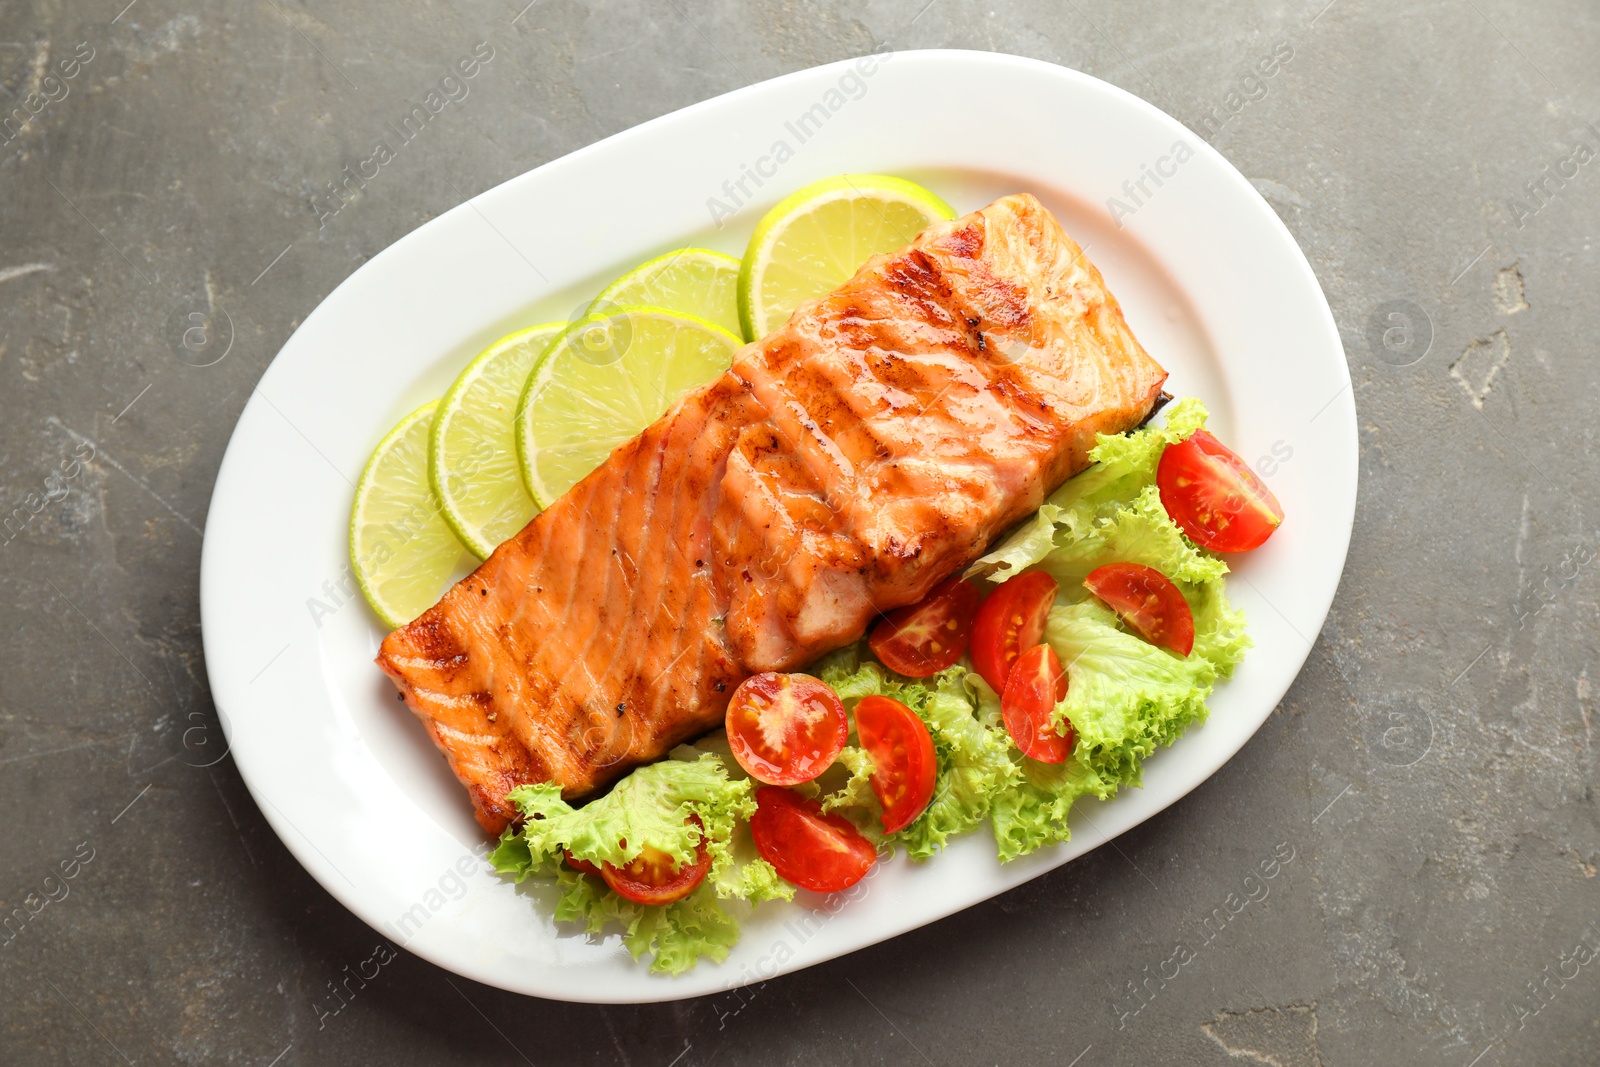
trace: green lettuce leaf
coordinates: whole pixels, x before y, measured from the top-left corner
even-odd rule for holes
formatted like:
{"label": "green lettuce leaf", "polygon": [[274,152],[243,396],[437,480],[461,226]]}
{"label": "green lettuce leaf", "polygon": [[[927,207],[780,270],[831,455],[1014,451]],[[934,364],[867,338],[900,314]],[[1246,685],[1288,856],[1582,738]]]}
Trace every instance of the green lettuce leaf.
{"label": "green lettuce leaf", "polygon": [[968,577],[984,577],[997,584],[1033,566],[1050,554],[1056,548],[1058,526],[1064,524],[1064,508],[1046,501],[1031,518],[1018,525],[998,546],[972,564],[966,573]]}
{"label": "green lettuce leaf", "polygon": [[1089,456],[1093,466],[1063,484],[1047,501],[1062,509],[1061,522],[1075,532],[1088,529],[1094,519],[1118,508],[1134,498],[1146,487],[1154,484],[1159,461],[1166,446],[1185,439],[1206,423],[1207,411],[1201,401],[1186,397],[1168,408],[1162,423],[1125,434],[1101,435]]}
{"label": "green lettuce leaf", "polygon": [[1119,784],[1074,755],[1063,764],[1051,765],[1024,758],[1017,752],[1016,757],[1020,780],[1017,785],[996,797],[991,812],[992,826],[999,858],[1008,861],[1047,845],[1069,840],[1068,818],[1073,803],[1079,796],[1092,795],[1103,799],[1112,796]]}
{"label": "green lettuce leaf", "polygon": [[703,834],[690,820],[691,815],[699,817],[714,866],[731,861],[728,843],[737,820],[747,820],[755,806],[749,782],[730,778],[725,762],[707,753],[692,760],[670,759],[639,767],[619,781],[608,793],[576,809],[561,798],[559,788],[550,783],[519,787],[507,796],[527,816],[522,835],[535,856],[554,855],[565,849],[577,858],[621,867],[639,855],[647,845],[671,856],[679,863],[693,862]]}
{"label": "green lettuce leaf", "polygon": [[741,821],[735,827],[728,845],[731,861],[719,867],[714,864],[708,876],[708,883],[719,898],[743,900],[753,904],[775,899],[788,900],[794,898],[795,886],[778,875],[777,870],[757,853],[747,822]]}
{"label": "green lettuce leaf", "polygon": [[1175,740],[1185,726],[1206,717],[1205,700],[1219,672],[1204,655],[1178,656],[1119,629],[1116,614],[1095,600],[1051,609],[1045,637],[1068,667],[1069,683],[1067,698],[1056,707],[1056,719],[1069,721],[1078,736],[1073,754],[1101,775],[1123,784],[1140,785],[1140,762],[1159,746]]}
{"label": "green lettuce leaf", "polygon": [[841,752],[834,769],[817,780],[818,793],[817,798],[825,812],[842,814],[853,821],[863,833],[876,843],[881,838],[881,821],[877,816],[881,810],[871,786],[871,777],[875,769],[873,760],[866,750],[855,745],[847,745]]}
{"label": "green lettuce leaf", "polygon": [[1181,585],[1220,582],[1228,569],[1224,561],[1195,547],[1167,515],[1155,484],[1146,486],[1121,505],[1105,512],[1081,530],[1057,525],[1057,535],[1049,549],[1028,567],[1044,571],[1055,577],[1067,599],[1083,599],[1089,595],[1082,583],[1091,571],[1108,562],[1127,562],[1152,567]]}
{"label": "green lettuce leaf", "polygon": [[1253,643],[1247,633],[1244,613],[1233,607],[1227,599],[1223,582],[1219,580],[1193,585],[1179,583],[1190,605],[1195,620],[1196,638],[1191,657],[1199,656],[1209,661],[1216,670],[1218,680],[1227,680]]}
{"label": "green lettuce leaf", "polygon": [[[1091,467],[1065,482],[1032,518],[1015,529],[1000,545],[975,563],[969,572],[987,576],[996,583],[1039,563],[1061,548],[1084,541],[1104,547],[1107,533],[1095,530],[1101,521],[1112,518],[1154,486],[1160,456],[1167,445],[1186,438],[1206,423],[1206,408],[1197,400],[1186,398],[1169,407],[1163,424],[1120,435],[1101,435],[1090,455]],[[1161,509],[1160,515],[1176,537],[1187,542]],[[1204,558],[1190,545],[1197,558]],[[1158,496],[1154,507],[1160,509]]]}
{"label": "green lettuce leaf", "polygon": [[1085,794],[1106,798],[1115,793],[1118,783],[1093,770],[1074,755],[1063,765],[1049,765],[1023,757],[1004,729],[999,696],[974,672],[965,681],[977,700],[977,719],[1005,749],[1017,772],[1013,785],[995,795],[989,812],[999,859],[1008,861],[1052,843],[1070,839],[1067,821],[1073,801]]}
{"label": "green lettuce leaf", "polygon": [[[903,845],[913,858],[926,858],[942,847],[949,837],[972,829],[985,819],[994,795],[1020,778],[1010,755],[1012,747],[1008,737],[976,719],[977,699],[968,679],[977,677],[959,665],[927,679],[911,680],[895,674],[873,661],[861,662],[859,648],[854,655],[836,655],[820,669],[820,677],[835,689],[849,708],[867,695],[889,696],[909,706],[927,725],[934,744],[938,764],[934,795],[927,808],[908,827],[884,838],[892,844]],[[870,791],[870,758],[864,770],[855,772],[843,788],[822,797],[824,810],[840,810],[876,831],[881,825],[881,808]]]}
{"label": "green lettuce leaf", "polygon": [[[719,908],[718,898],[751,901],[792,898],[795,888],[754,852],[747,824],[756,807],[750,780],[729,775],[730,763],[714,752],[679,749],[673,758],[636,768],[603,796],[576,808],[561,798],[559,788],[550,783],[519,787],[508,795],[526,817],[520,829],[508,829],[489,859],[497,870],[519,881],[531,875],[554,875],[564,892],[555,917],[561,921],[582,921],[591,933],[613,920],[623,927],[625,944],[636,957],[652,952],[652,970],[675,972],[691,965],[701,954],[723,959],[737,938],[738,924]],[[622,867],[648,846],[669,854],[680,863],[693,861],[703,838],[712,863],[706,884],[684,900],[664,907],[640,906],[612,893],[599,878],[578,873],[562,862],[566,851],[579,859]],[[697,816],[704,832],[689,819]]]}
{"label": "green lettuce leaf", "polygon": [[580,922],[589,934],[600,934],[612,923],[622,927],[624,944],[636,960],[651,954],[650,970],[655,973],[678,974],[694,966],[703,956],[721,962],[740,938],[739,922],[721,907],[709,882],[682,900],[665,906],[639,906],[615,894],[598,878],[562,866],[555,875],[562,892],[554,913],[557,922]]}
{"label": "green lettuce leaf", "polygon": [[555,864],[547,865],[534,859],[530,849],[518,830],[513,827],[504,831],[495,849],[490,852],[488,859],[491,865],[497,872],[510,878],[519,883],[531,876],[554,873]]}
{"label": "green lettuce leaf", "polygon": [[963,667],[953,667],[936,676],[936,687],[917,711],[929,727],[940,762],[934,795],[926,811],[896,836],[914,858],[925,858],[944,846],[948,838],[974,828],[989,814],[994,798],[1014,786],[1020,777],[1011,755],[1015,749],[1004,729],[987,726],[977,720],[978,700],[968,680],[982,680]]}

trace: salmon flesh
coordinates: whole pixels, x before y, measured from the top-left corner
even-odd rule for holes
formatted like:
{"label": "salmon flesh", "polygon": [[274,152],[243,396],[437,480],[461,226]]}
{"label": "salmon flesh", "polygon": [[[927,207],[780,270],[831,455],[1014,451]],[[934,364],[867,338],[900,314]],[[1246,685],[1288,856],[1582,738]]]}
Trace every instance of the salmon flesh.
{"label": "salmon flesh", "polygon": [[875,257],[838,290],[800,306],[784,327],[740,350],[727,373],[686,395],[530,523],[420,617],[388,635],[377,658],[469,792],[481,826],[497,833],[518,816],[505,794],[518,785],[553,781],[569,799],[582,797],[721,723],[731,691],[753,672],[796,669],[861,637],[881,612],[919,601],[1085,466],[1096,435],[1132,429],[1151,413],[1167,374],[1139,345],[1098,271],[1033,196],[1015,195],[920,233],[901,251]]}

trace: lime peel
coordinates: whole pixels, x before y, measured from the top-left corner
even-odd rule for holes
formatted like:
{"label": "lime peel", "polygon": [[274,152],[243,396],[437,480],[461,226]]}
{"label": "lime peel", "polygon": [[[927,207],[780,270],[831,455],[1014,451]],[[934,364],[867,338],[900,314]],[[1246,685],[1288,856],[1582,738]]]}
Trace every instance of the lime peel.
{"label": "lime peel", "polygon": [[435,602],[453,574],[470,558],[443,517],[442,508],[427,476],[428,438],[438,401],[431,402],[406,416],[378,443],[357,485],[350,523],[350,550],[356,580],[369,605],[389,627],[399,627],[419,615]]}
{"label": "lime peel", "polygon": [[534,501],[544,508],[602,463],[615,447],[643,431],[685,393],[710,381],[727,369],[743,341],[722,327],[699,317],[658,307],[638,306],[619,308],[586,317],[568,326],[536,363],[516,414],[516,440],[523,481]]}
{"label": "lime peel", "polygon": [[740,332],[737,291],[741,261],[736,257],[704,248],[686,247],[655,257],[634,268],[603,289],[589,306],[586,314],[591,315],[631,306],[659,307],[705,319],[735,334]]}
{"label": "lime peel", "polygon": [[872,255],[894,251],[907,245],[927,225],[955,218],[955,210],[933,193],[912,182],[886,175],[844,174],[809,184],[779,202],[758,223],[741,264],[738,288],[739,317],[747,339],[758,339],[783,323],[802,302],[823,295],[847,281]]}
{"label": "lime peel", "polygon": [[539,509],[522,485],[516,456],[514,416],[531,371],[551,341],[568,325],[563,321],[532,326],[500,338],[467,365],[439,403],[429,440],[429,478],[443,508],[443,517],[462,543],[481,559],[486,559],[496,546],[522,529]]}

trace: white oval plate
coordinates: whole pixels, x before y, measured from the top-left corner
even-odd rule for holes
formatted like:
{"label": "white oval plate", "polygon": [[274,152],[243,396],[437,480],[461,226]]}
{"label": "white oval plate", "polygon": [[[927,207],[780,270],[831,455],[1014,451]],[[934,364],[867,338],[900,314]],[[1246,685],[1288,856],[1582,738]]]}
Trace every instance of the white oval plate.
{"label": "white oval plate", "polygon": [[[510,990],[569,1001],[640,1002],[689,997],[798,969],[883,940],[984,900],[1090,850],[1174,803],[1241,749],[1295,678],[1328,611],[1346,555],[1356,496],[1357,440],[1350,381],[1332,316],[1309,266],[1286,229],[1248,182],[1203,140],[1154,107],[1098,79],[1042,62],[982,52],[923,50],[830,64],[738,90],[618,134],[485,192],[408,235],[351,275],[300,327],[274,360],[242,414],[221,468],[207,522],[200,581],[204,647],[214,697],[243,777],[275,831],[314,877],[348,908],[397,943],[453,972]],[[1002,867],[982,828],[920,867],[902,858],[884,864],[847,905],[828,912],[819,898],[757,909],[730,959],[670,979],[648,974],[611,933],[597,939],[552,922],[548,890],[505,884],[480,859],[487,848],[462,790],[372,661],[383,632],[350,583],[345,535],[354,484],[373,445],[403,414],[440,393],[473,353],[513,328],[570,314],[624,269],[672,247],[696,243],[738,254],[762,211],[801,184],[844,171],[893,173],[923,182],[963,212],[1015,190],[1036,193],[1099,265],[1145,347],[1171,372],[1167,389],[1208,402],[1217,434],[1265,469],[1289,519],[1264,548],[1239,561],[1229,592],[1248,614],[1256,647],[1213,699],[1211,720],[1147,763],[1143,788],[1074,809],[1072,841]]]}

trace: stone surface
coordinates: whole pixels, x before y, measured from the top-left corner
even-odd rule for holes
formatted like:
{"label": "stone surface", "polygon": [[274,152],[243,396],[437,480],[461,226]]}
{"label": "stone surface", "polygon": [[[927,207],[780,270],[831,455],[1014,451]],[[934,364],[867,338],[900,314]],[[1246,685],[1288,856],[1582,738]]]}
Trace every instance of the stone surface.
{"label": "stone surface", "polygon": [[[1595,412],[1600,152],[1600,16],[1592,4],[1306,2],[1099,3],[779,0],[644,3],[324,4],[37,1],[0,6],[0,101],[39,113],[0,134],[0,509],[12,517],[0,547],[4,666],[0,674],[0,911],[31,914],[0,946],[0,1060],[10,1064],[899,1063],[1582,1065],[1600,1059],[1600,969],[1600,880],[1592,681],[1600,635]],[[203,768],[193,754],[221,741],[204,674],[197,600],[201,531],[222,451],[252,387],[295,326],[354,268],[427,219],[511,176],[638,122],[751,82],[868,50],[877,45],[1007,50],[1085,70],[1153,101],[1205,135],[1257,185],[1303,246],[1335,312],[1354,379],[1362,443],[1360,508],[1341,592],[1300,679],[1253,742],[1200,790],[1117,842],[1000,898],[905,937],[744,993],[639,1009],[541,1003],[472,984],[403,953],[339,1013],[318,1019],[327,984],[373,955],[377,936],[312,881],[270,831],[228,759]],[[461,99],[348,203],[326,194],[382,127],[481,40],[496,56]],[[1294,53],[1275,79],[1258,83],[1250,71],[1281,42]],[[1274,880],[1245,879],[1275,861]]]}

